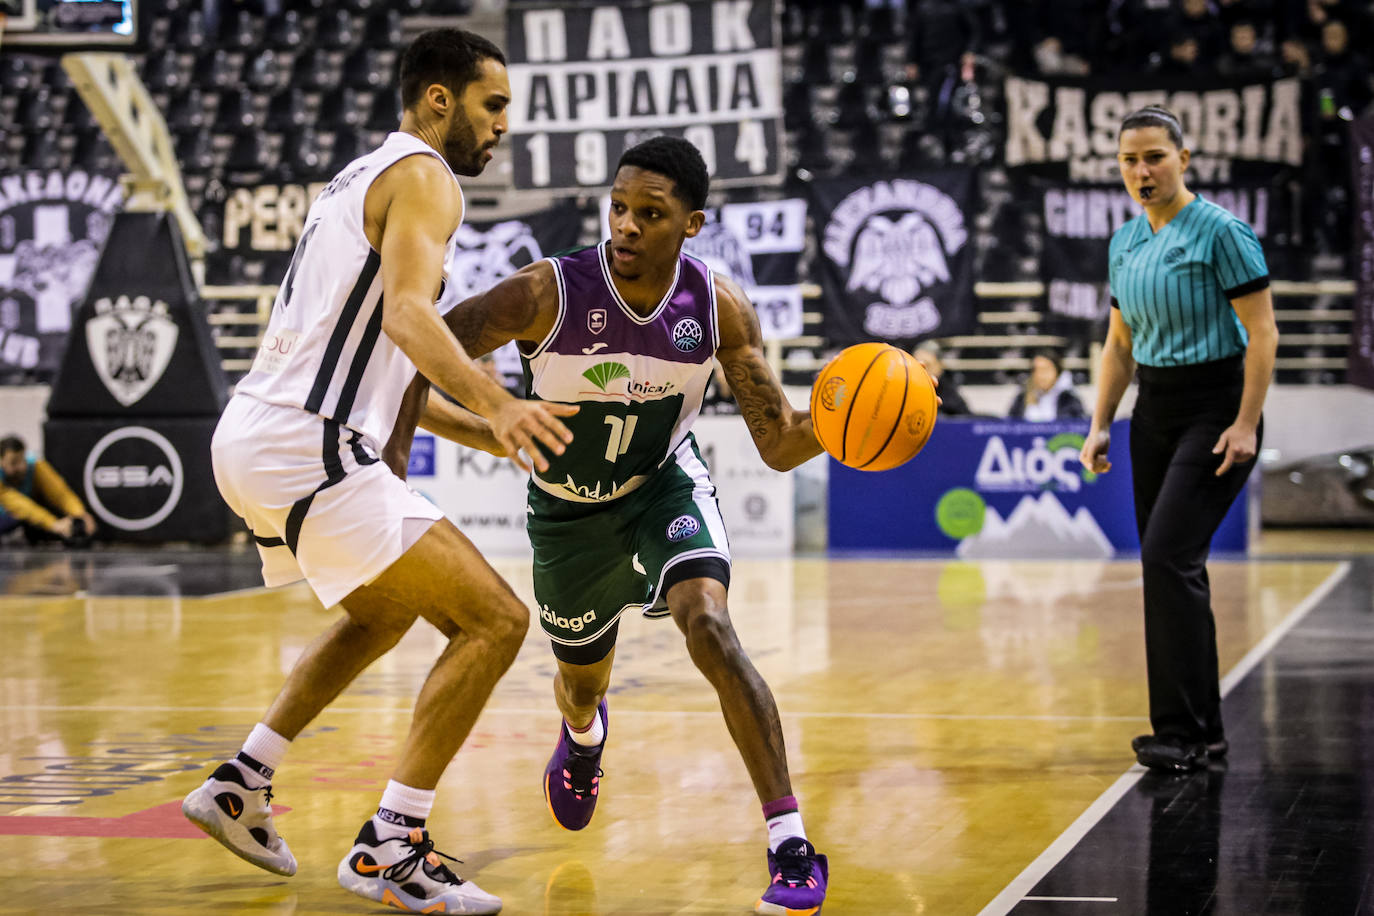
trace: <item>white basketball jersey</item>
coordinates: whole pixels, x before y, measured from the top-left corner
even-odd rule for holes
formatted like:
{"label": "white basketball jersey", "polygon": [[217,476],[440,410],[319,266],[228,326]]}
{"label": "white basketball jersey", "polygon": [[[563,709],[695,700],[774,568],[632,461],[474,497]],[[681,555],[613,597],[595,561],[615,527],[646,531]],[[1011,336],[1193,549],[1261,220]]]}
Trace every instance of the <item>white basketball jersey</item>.
{"label": "white basketball jersey", "polygon": [[[390,166],[409,155],[426,154],[443,160],[436,151],[410,133],[392,132],[380,148],[351,162],[324,188],[309,209],[292,261],[280,289],[252,367],[235,390],[268,403],[298,407],[363,433],[380,446],[390,437],[404,392],[417,370],[408,357],[382,332],[382,280],[380,256],[370,245],[364,231],[364,200],[371,183]],[[456,234],[446,243],[445,274],[456,250]]]}

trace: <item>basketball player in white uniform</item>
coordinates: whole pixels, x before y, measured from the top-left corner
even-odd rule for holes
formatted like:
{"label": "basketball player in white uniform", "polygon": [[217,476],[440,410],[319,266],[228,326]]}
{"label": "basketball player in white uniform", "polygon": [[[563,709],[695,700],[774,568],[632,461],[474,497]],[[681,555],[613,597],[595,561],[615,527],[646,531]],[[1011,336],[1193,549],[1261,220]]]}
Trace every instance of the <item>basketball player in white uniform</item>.
{"label": "basketball player in white uniform", "polygon": [[341,885],[367,898],[417,912],[496,913],[502,902],[447,869],[424,828],[439,778],[467,735],[496,682],[513,661],[528,626],[528,610],[460,532],[381,461],[405,392],[418,372],[476,412],[425,417],[421,422],[457,423],[524,465],[547,469],[545,453],[560,454],[572,435],[559,419],[577,408],[513,398],[472,363],[436,309],[444,267],[464,210],[456,174],[479,175],[506,128],[510,91],[503,55],[490,41],[454,28],[426,31],[406,50],[399,66],[404,118],[382,147],[350,164],[332,180],[312,206],[253,366],[224,412],[211,445],[215,477],[226,502],[247,521],[261,550],[265,583],[272,587],[305,578],[326,607],[341,603],[346,614],[305,650],[281,691],[236,758],[223,764],[182,804],[186,816],[242,858],[278,874],[293,875],[297,864],[272,823],[270,781],[294,737],[369,664],[392,647],[420,615],[451,638],[419,693],[409,735],[376,815],[365,823],[337,871]]}

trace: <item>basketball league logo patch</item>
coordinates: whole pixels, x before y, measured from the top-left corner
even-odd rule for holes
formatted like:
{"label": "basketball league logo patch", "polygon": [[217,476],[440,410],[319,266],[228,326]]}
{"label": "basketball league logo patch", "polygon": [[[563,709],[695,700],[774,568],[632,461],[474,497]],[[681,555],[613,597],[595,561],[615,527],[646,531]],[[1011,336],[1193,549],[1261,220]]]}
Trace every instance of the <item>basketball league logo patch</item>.
{"label": "basketball league logo patch", "polygon": [[682,515],[673,520],[666,529],[666,538],[672,542],[678,542],[694,536],[700,529],[700,524],[697,519],[689,515]]}
{"label": "basketball league logo patch", "polygon": [[693,318],[683,318],[676,323],[672,330],[672,340],[675,347],[682,352],[691,352],[698,348],[703,340],[704,334],[701,324]]}
{"label": "basketball league logo patch", "polygon": [[848,394],[846,384],[843,378],[836,376],[826,380],[820,392],[820,403],[826,410],[835,410],[842,407]]}

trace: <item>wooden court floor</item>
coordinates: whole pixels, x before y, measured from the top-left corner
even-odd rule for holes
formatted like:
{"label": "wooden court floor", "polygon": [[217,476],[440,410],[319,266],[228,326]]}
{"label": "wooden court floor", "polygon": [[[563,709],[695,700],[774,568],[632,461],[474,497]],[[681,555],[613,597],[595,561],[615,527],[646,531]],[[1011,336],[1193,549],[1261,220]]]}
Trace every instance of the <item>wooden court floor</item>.
{"label": "wooden court floor", "polygon": [[[1134,563],[796,559],[737,561],[730,598],[737,629],[780,704],[795,786],[809,834],[833,866],[827,914],[977,914],[1129,768],[1129,738],[1147,728],[1138,566]],[[0,879],[0,914],[83,909],[108,913],[364,913],[380,909],[337,888],[333,871],[363,819],[374,809],[408,722],[411,702],[442,640],[422,622],[295,742],[276,780],[277,823],[301,863],[294,879],[277,878],[236,859],[181,820],[178,800],[239,745],[304,645],[333,618],[305,588],[225,590],[252,578],[253,559],[241,551],[0,555]],[[439,849],[464,859],[458,871],[504,899],[509,914],[691,914],[748,912],[767,881],[763,819],[709,688],[690,663],[674,625],[635,617],[622,623],[600,808],[587,831],[568,834],[552,824],[538,784],[556,735],[551,656],[537,626],[442,783],[430,825]],[[1339,569],[1329,556],[1213,563],[1222,671],[1229,670]],[[528,563],[497,560],[498,569],[530,600]]]}

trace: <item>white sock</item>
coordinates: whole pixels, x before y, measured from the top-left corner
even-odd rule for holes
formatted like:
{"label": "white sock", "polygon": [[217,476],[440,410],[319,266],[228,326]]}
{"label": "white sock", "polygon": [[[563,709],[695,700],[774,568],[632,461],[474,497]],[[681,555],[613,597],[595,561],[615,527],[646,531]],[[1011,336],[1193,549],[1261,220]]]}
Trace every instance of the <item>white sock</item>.
{"label": "white sock", "polygon": [[373,818],[374,828],[380,838],[403,835],[416,826],[422,826],[431,812],[436,794],[435,790],[423,790],[404,785],[393,780],[389,780],[383,794],[378,812]]}
{"label": "white sock", "polygon": [[605,731],[599,709],[594,714],[592,722],[584,731],[577,731],[569,723],[568,728],[569,735],[575,743],[585,747],[595,747],[601,744],[605,737]]}
{"label": "white sock", "polygon": [[283,761],[292,742],[261,722],[255,725],[241,748],[241,754],[256,762],[260,767],[254,767],[237,757],[231,762],[245,775],[245,781],[249,788],[258,788],[271,782],[275,771]]}
{"label": "white sock", "polygon": [[769,837],[769,848],[771,852],[776,852],[779,845],[788,838],[795,837],[806,839],[806,835],[801,815],[798,810],[766,819]]}

